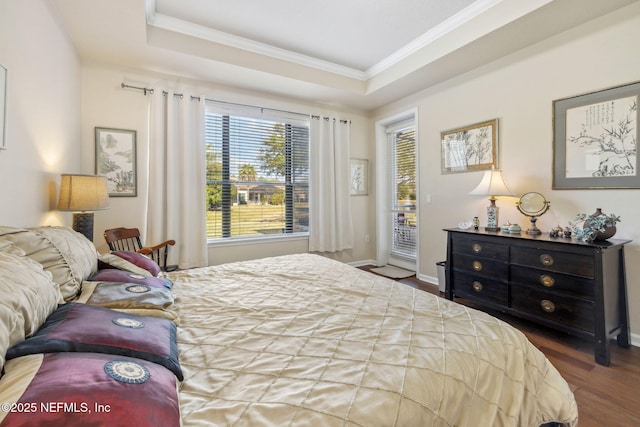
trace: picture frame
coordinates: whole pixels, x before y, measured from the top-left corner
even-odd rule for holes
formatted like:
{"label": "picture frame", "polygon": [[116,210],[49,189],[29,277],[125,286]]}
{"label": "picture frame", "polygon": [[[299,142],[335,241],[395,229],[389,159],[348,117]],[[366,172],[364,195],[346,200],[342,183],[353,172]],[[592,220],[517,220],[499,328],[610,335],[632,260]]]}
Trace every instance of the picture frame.
{"label": "picture frame", "polygon": [[95,136],[96,174],[106,176],[109,195],[111,197],[137,197],[136,138],[136,130],[130,130],[96,127]]}
{"label": "picture frame", "polygon": [[350,159],[350,195],[368,195],[368,160],[364,159]]}
{"label": "picture frame", "polygon": [[6,150],[7,119],[7,78],[8,70],[4,66],[0,65],[0,150]]}
{"label": "picture frame", "polygon": [[553,101],[553,189],[613,189],[640,188],[640,164],[638,160],[636,144],[640,135],[639,130],[638,99],[640,95],[640,82],[636,82]]}
{"label": "picture frame", "polygon": [[498,120],[497,118],[441,132],[441,174],[488,170],[498,166],[497,156],[498,150]]}

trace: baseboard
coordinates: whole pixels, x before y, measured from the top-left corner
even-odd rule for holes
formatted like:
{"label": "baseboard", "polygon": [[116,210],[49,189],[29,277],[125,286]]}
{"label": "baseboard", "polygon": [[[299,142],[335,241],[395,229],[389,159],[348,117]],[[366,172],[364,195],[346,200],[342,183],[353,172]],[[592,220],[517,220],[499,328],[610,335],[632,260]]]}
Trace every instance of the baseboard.
{"label": "baseboard", "polygon": [[417,274],[416,277],[420,280],[434,286],[438,287],[439,285],[437,277],[421,274]]}
{"label": "baseboard", "polygon": [[636,347],[640,347],[640,335],[638,334],[631,333],[630,336],[630,343],[631,345]]}

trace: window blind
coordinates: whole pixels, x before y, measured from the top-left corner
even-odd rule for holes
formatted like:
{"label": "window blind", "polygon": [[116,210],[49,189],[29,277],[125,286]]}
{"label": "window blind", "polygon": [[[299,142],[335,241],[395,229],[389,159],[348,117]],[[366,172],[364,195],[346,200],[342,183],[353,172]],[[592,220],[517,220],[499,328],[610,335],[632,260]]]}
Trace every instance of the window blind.
{"label": "window blind", "polygon": [[206,118],[207,200],[207,238],[256,237],[308,232],[309,137],[309,123],[300,117],[287,117],[286,113],[279,117],[276,111],[265,115],[264,110],[229,106],[207,105]]}
{"label": "window blind", "polygon": [[391,225],[390,229],[391,255],[412,260],[416,258],[417,226],[416,203],[416,162],[415,129],[413,121],[396,124],[387,128],[389,155],[389,171],[391,195],[390,199]]}

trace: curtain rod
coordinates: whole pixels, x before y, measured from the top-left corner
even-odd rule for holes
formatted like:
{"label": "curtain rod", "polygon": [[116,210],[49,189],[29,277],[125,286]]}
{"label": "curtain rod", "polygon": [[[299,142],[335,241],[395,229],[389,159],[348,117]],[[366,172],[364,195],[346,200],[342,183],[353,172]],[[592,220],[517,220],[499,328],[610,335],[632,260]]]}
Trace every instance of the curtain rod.
{"label": "curtain rod", "polygon": [[139,87],[128,85],[124,84],[126,83],[121,83],[121,88],[127,88],[139,90],[143,91],[143,92],[145,96],[149,93],[153,94],[154,93],[154,89],[153,88]]}
{"label": "curtain rod", "polygon": [[265,107],[261,107],[253,105],[223,101],[205,98],[206,101],[208,101],[237,106],[253,108],[262,110],[273,111],[291,114],[309,117],[309,114],[307,114],[296,112]]}
{"label": "curtain rod", "polygon": [[[309,114],[277,109],[262,107],[246,104],[236,103],[205,98],[205,101],[208,101],[226,104],[239,106],[259,109],[264,111],[264,110],[281,112],[289,114],[292,114],[309,117]],[[139,90],[143,91],[144,95],[147,96],[147,93],[154,94],[154,88],[139,87],[128,85],[124,83],[120,83],[122,88],[127,88]],[[173,93],[173,95],[182,99],[184,94]],[[200,100],[200,97],[196,96],[190,96],[191,100]],[[315,115],[311,115],[312,118],[320,119],[322,117]],[[350,121],[344,120],[340,120],[340,122],[345,123],[350,123]],[[168,92],[162,91],[163,96],[167,96]],[[329,117],[324,117],[325,120],[329,120]]]}
{"label": "curtain rod", "polygon": [[[225,101],[221,101],[213,99],[205,98],[205,101],[217,102],[220,103],[239,106],[254,108],[264,110],[281,112],[303,116],[309,117],[309,114],[307,114],[296,112],[269,108],[256,106],[247,104],[234,103]],[[149,93],[154,94],[154,88],[139,87],[128,85],[124,83],[120,83],[122,88],[127,88],[139,90],[143,91],[144,95],[148,95],[146,94]],[[173,95],[180,98],[184,98],[184,94],[174,93]],[[191,100],[200,100],[200,97],[196,96],[190,96]],[[162,90],[162,94],[165,96],[169,93]]]}
{"label": "curtain rod", "polygon": [[[324,117],[317,115],[312,115],[311,117],[314,119],[318,119],[318,120],[322,118],[323,119],[326,121],[332,120],[330,119],[332,118],[324,116],[326,117]],[[340,119],[339,121],[344,124],[351,123],[351,121],[349,120]],[[336,119],[337,118],[333,118],[334,122]]]}

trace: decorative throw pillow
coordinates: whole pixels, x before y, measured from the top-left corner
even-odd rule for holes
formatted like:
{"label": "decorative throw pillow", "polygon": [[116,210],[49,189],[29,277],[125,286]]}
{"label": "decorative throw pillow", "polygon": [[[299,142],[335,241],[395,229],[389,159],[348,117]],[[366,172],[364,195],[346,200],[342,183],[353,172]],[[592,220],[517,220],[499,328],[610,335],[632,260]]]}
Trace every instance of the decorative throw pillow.
{"label": "decorative throw pillow", "polygon": [[113,269],[104,269],[99,271],[88,279],[90,281],[116,282],[129,283],[133,283],[151,286],[154,287],[163,287],[169,289],[171,289],[173,285],[172,281],[166,278],[158,277],[146,276],[126,271]]}
{"label": "decorative throw pillow", "polygon": [[66,352],[89,352],[134,357],[163,365],[174,373],[181,382],[183,377],[178,358],[178,352],[176,340],[176,325],[169,320],[157,317],[139,316],[90,305],[74,303],[66,303],[52,313],[39,331],[33,336],[7,350],[7,360],[31,354]]}
{"label": "decorative throw pillow", "polygon": [[154,287],[142,284],[113,282],[100,282],[84,281],[81,294],[75,302],[99,306],[129,313],[140,315],[146,315],[166,318],[173,321],[177,320],[177,314],[169,309],[173,303],[173,298],[169,289],[162,287]]}
{"label": "decorative throw pillow", "polygon": [[97,271],[97,263],[98,253],[93,244],[81,234],[68,227],[51,227],[45,226],[26,228],[17,228],[0,226],[0,238],[11,241],[17,246],[24,250],[27,256],[42,265],[45,270],[51,272],[53,281],[60,286],[60,291],[67,302],[77,296],[80,290],[82,281]]}
{"label": "decorative throw pillow", "polygon": [[170,371],[157,364],[129,357],[90,353],[53,353],[20,357],[7,362],[5,375],[0,379],[0,402],[15,402],[15,411],[0,411],[0,424],[10,426],[134,426],[140,427],[180,426],[180,411],[176,378]]}
{"label": "decorative throw pillow", "polygon": [[23,340],[37,331],[62,300],[57,284],[52,281],[50,273],[44,271],[41,265],[26,257],[0,250],[0,372],[4,361],[4,357],[8,348]]}
{"label": "decorative throw pillow", "polygon": [[161,269],[157,263],[148,257],[144,255],[140,254],[136,252],[126,251],[112,251],[111,254],[115,255],[130,262],[131,263],[141,268],[146,270],[153,276],[157,276],[161,271]]}
{"label": "decorative throw pillow", "polygon": [[135,273],[139,275],[146,276],[153,276],[149,271],[134,264],[123,258],[118,256],[111,253],[106,254],[102,255],[98,258],[98,270],[109,269],[115,269]]}

